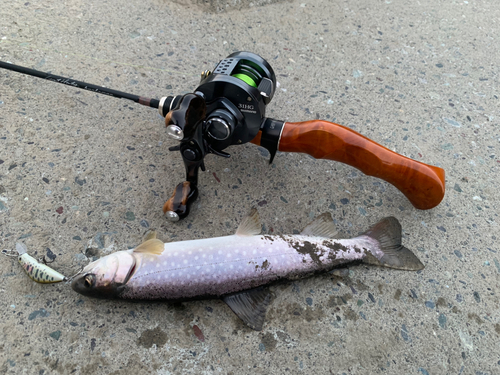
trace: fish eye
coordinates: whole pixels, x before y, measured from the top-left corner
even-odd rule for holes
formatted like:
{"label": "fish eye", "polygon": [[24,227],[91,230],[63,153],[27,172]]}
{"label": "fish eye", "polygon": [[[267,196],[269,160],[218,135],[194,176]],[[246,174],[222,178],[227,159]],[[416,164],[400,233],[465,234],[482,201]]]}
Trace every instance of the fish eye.
{"label": "fish eye", "polygon": [[84,279],[84,286],[87,288],[89,288],[93,286],[95,280],[95,276],[92,274],[87,274]]}

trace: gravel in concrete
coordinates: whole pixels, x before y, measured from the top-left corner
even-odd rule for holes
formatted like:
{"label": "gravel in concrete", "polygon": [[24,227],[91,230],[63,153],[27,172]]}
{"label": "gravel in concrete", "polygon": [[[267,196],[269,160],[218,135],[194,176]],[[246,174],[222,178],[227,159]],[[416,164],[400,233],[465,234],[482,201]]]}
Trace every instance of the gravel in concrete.
{"label": "gravel in concrete", "polygon": [[250,144],[228,148],[232,158],[206,157],[207,171],[200,174],[200,196],[187,219],[172,225],[162,216],[162,206],[185,175],[180,155],[167,149],[176,143],[167,137],[162,118],[151,108],[0,69],[0,234],[2,249],[14,249],[16,241],[25,243],[33,256],[47,255],[56,270],[70,276],[90,260],[117,250],[136,247],[147,228],[156,228],[165,242],[232,234],[251,206],[258,206],[265,233],[295,233],[322,212],[331,212],[342,236],[353,237],[384,216],[395,216],[402,222],[405,245],[417,254],[427,268],[415,273],[358,265],[313,278],[273,287],[274,297],[261,333],[247,328],[221,301],[213,300],[172,304],[93,300],[77,295],[67,284],[42,285],[32,282],[12,258],[0,258],[0,372],[8,374],[284,374],[500,374],[499,333],[500,232],[498,228],[500,159],[498,42],[500,10],[496,1],[379,0],[375,1],[228,1],[105,0],[99,1],[9,1],[0,6],[0,60],[154,98],[191,92],[197,85],[200,73],[234,51],[247,50],[260,54],[270,62],[281,84],[266,114],[280,120],[299,121],[320,118],[346,125],[402,155],[446,169],[447,193],[441,205],[429,211],[417,211],[395,187],[340,163],[314,159],[306,155],[279,153],[270,167],[267,151]]}

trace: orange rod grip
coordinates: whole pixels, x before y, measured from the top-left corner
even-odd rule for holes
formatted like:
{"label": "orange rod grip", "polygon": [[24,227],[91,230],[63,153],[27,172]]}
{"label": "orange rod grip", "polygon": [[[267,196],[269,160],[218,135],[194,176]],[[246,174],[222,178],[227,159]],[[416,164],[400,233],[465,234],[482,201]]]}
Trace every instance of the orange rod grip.
{"label": "orange rod grip", "polygon": [[[322,120],[309,121],[284,124],[278,147],[279,152],[297,152],[306,153],[318,159],[329,159],[347,164],[358,169],[367,175],[380,178],[392,184],[403,193],[416,208],[424,210],[437,206],[443,198],[445,193],[445,171],[441,168],[425,164],[400,155],[356,132],[341,125]],[[257,137],[252,143],[258,143]]]}

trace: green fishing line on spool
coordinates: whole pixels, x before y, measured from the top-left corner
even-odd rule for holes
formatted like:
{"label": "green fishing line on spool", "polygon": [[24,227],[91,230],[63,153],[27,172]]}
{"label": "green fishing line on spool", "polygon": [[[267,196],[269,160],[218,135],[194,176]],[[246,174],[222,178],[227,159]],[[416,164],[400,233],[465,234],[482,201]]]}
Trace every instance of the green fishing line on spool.
{"label": "green fishing line on spool", "polygon": [[256,82],[249,76],[245,74],[241,73],[236,73],[238,74],[233,74],[232,76],[237,78],[243,81],[249,85],[256,88],[257,86]]}

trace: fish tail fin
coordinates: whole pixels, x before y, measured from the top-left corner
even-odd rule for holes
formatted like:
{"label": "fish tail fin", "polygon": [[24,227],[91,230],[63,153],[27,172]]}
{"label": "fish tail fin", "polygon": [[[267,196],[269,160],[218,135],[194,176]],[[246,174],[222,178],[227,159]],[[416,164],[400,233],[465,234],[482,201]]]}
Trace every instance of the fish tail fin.
{"label": "fish tail fin", "polygon": [[363,235],[371,238],[377,241],[379,246],[370,253],[367,254],[363,261],[365,263],[372,264],[395,269],[416,271],[424,268],[424,266],[413,252],[402,245],[401,237],[402,229],[398,220],[393,217],[386,217],[368,229]]}

